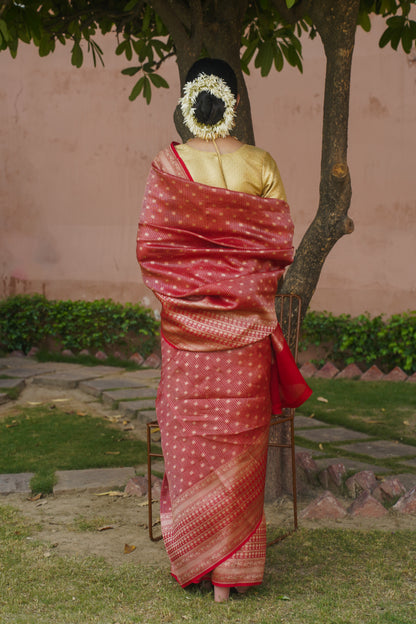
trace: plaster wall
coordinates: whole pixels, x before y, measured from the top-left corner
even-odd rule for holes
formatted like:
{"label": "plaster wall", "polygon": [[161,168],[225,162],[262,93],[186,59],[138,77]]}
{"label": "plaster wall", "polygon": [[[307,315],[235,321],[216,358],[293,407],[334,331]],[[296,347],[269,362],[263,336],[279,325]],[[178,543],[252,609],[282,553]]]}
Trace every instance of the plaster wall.
{"label": "plaster wall", "polygon": [[[60,46],[54,54],[41,60],[35,48],[22,45],[14,61],[4,52],[0,56],[0,297],[23,292],[42,292],[49,298],[93,299],[107,296],[122,302],[142,300],[156,304],[143,285],[135,258],[136,228],[146,176],[153,156],[171,140],[179,140],[171,118],[179,93],[176,65],[173,61],[162,71],[172,89],[155,91],[150,107],[141,98],[132,103],[127,99],[135,80],[119,74],[127,63],[113,54],[115,40],[108,36],[100,42],[105,51],[105,67],[92,68],[89,58],[81,70],[71,67],[69,49]],[[311,307],[339,313],[393,313],[416,308],[416,186],[414,166],[416,131],[416,56],[377,47],[382,25],[376,22],[370,35],[358,31],[353,65],[349,144],[349,163],[354,191],[350,212],[355,224],[355,232],[339,241],[327,259]],[[296,227],[295,246],[299,242],[315,213],[318,204],[324,70],[322,46],[318,40],[304,42],[304,75],[290,68],[264,79],[253,69],[248,81],[257,145],[269,150],[279,164]]]}

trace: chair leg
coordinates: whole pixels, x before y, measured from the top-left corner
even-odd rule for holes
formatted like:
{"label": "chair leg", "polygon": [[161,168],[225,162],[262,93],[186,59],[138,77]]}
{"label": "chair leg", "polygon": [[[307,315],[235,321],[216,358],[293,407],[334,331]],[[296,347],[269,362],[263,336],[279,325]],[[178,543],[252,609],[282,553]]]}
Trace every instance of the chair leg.
{"label": "chair leg", "polygon": [[293,505],[294,525],[294,529],[297,530],[298,526],[297,503],[297,491],[296,468],[296,455],[295,450],[294,427],[294,409],[292,409],[291,412],[292,417],[290,421],[291,450],[292,477],[292,487]]}
{"label": "chair leg", "polygon": [[152,494],[151,471],[151,461],[152,457],[151,448],[151,426],[155,423],[147,423],[147,468],[148,490],[148,516],[149,538],[153,541],[153,528],[152,505]]}
{"label": "chair leg", "polygon": [[151,437],[152,429],[158,427],[157,421],[152,421],[154,422],[147,423],[147,468],[148,490],[148,520],[149,536],[150,540],[155,542],[161,540],[163,536],[154,536],[153,531],[152,496],[152,467],[151,462],[153,457],[163,458],[163,454],[159,453],[152,453],[152,442]]}

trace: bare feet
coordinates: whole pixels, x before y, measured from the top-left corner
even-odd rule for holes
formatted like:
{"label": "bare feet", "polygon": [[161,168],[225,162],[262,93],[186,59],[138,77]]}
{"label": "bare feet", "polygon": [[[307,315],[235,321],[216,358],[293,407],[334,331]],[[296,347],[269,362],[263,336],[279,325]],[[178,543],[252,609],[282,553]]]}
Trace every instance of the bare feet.
{"label": "bare feet", "polygon": [[250,587],[249,585],[243,586],[237,586],[235,587],[236,591],[240,594],[245,594],[248,590]]}
{"label": "bare feet", "polygon": [[218,603],[224,602],[228,601],[230,591],[230,587],[223,587],[214,585],[214,601]]}
{"label": "bare feet", "polygon": [[210,579],[208,578],[201,580],[199,585],[200,587],[200,591],[204,593],[206,593],[212,590],[212,584]]}

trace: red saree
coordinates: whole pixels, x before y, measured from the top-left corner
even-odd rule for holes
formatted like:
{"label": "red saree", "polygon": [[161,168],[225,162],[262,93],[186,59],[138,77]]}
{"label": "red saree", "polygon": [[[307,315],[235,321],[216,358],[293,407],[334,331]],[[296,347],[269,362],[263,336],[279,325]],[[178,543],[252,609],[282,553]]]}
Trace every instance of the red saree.
{"label": "red saree", "polygon": [[165,462],[165,474],[161,498],[161,525],[172,573],[182,586],[198,581],[210,572],[213,584],[228,586],[259,584],[263,577],[266,541],[263,503],[269,421],[271,413],[280,413],[282,407],[300,405],[311,393],[296,366],[276,321],[274,302],[278,279],[292,259],[293,227],[287,203],[194,183],[173,148],[163,151],[153,164],[147,183],[139,227],[137,255],[146,285],[151,288],[162,303],[162,371],[156,406]]}

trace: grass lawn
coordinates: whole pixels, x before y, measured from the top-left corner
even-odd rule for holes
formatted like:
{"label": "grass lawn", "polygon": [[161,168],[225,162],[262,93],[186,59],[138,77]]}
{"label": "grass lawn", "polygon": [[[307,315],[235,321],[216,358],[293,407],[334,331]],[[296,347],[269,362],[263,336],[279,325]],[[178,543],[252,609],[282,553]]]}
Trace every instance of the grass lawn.
{"label": "grass lawn", "polygon": [[[416,384],[401,382],[365,382],[353,380],[327,380],[310,378],[308,382],[314,392],[312,396],[296,413],[314,417],[327,423],[341,425],[383,439],[399,440],[416,446]],[[327,399],[328,403],[318,400],[321,398]]]}
{"label": "grass lawn", "polygon": [[146,446],[144,442],[130,438],[127,434],[114,428],[105,419],[93,417],[83,413],[67,412],[51,406],[42,405],[34,407],[21,408],[19,412],[0,421],[0,473],[36,472],[31,484],[34,492],[49,492],[53,486],[55,470],[61,470],[129,466],[146,463]]}
{"label": "grass lawn", "polygon": [[[224,624],[230,622],[249,624],[413,624],[416,620],[416,529],[411,531],[368,531],[318,528],[312,530],[302,529],[268,550],[264,584],[242,597],[236,597],[225,604],[215,604],[211,593],[203,594],[196,589],[183,590],[171,579],[167,568],[129,563],[117,567],[95,557],[67,556],[58,555],[51,545],[37,541],[36,528],[0,499],[0,622],[6,624],[152,624],[167,623]],[[68,413],[42,405],[24,410],[0,422],[0,472],[33,471],[41,475],[59,469],[130,465],[144,462],[145,451],[143,442],[132,440],[103,420],[82,414]],[[314,395],[298,412],[332,424],[344,425],[380,438],[399,440],[416,446],[416,389],[413,384],[327,380],[311,379]],[[327,399],[327,403],[319,402],[318,397]]]}
{"label": "grass lawn", "polygon": [[[314,392],[310,399],[295,412],[329,424],[342,426],[368,435],[375,439],[391,440],[414,446],[416,446],[416,387],[414,383],[396,382],[367,382],[355,380],[329,380],[312,378],[307,380]],[[345,442],[341,452],[336,443],[327,442],[318,444],[302,438],[302,431],[297,431],[296,440],[300,446],[319,451],[330,457],[347,456],[364,461],[368,461],[367,457],[348,452]],[[371,463],[387,467],[394,473],[404,472],[396,459],[390,458],[378,459],[372,458]],[[415,472],[410,466],[407,472]]]}
{"label": "grass lawn", "polygon": [[115,567],[97,558],[67,557],[59,556],[47,545],[36,542],[35,530],[18,513],[6,506],[0,506],[0,621],[5,624],[158,624],[162,622],[176,624],[184,622],[222,624],[229,622],[248,624],[413,624],[416,620],[416,531],[388,532],[316,529],[299,531],[291,537],[269,549],[264,585],[252,590],[244,597],[235,597],[226,604],[215,604],[211,593],[203,594],[197,589],[182,590],[170,577],[168,569],[131,564]]}

